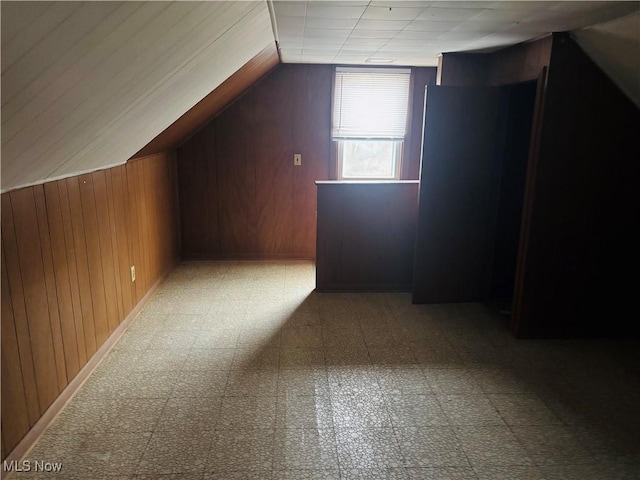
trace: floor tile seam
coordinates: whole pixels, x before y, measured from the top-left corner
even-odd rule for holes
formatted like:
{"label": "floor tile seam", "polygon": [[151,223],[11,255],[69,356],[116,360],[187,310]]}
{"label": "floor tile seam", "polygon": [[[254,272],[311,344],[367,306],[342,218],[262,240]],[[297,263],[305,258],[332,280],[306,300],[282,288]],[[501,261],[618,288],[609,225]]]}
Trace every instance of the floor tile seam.
{"label": "floor tile seam", "polygon": [[[513,465],[511,466],[534,465],[534,459],[530,456],[529,452],[520,441],[511,429],[509,425],[504,425],[500,426],[487,426],[488,428],[497,427],[504,427],[508,428],[509,432],[516,441],[518,445],[527,456],[531,463],[517,463],[512,464],[496,463],[482,463],[481,466],[506,466]],[[487,428],[482,426],[452,426],[453,432],[457,441],[466,457],[469,464],[473,469],[474,465],[472,461],[470,455],[465,447],[459,432],[463,428]]]}
{"label": "floor tile seam", "polygon": [[[526,392],[524,393],[491,394],[486,394],[486,395],[491,403],[498,412],[507,426],[521,427],[524,426],[565,426],[563,422],[551,408],[549,408],[537,394],[530,392]],[[557,423],[546,423],[524,424],[519,423],[517,424],[509,422],[504,414],[500,410],[493,398],[498,395],[511,396],[532,397],[543,405],[543,407],[547,409],[557,421]],[[517,412],[521,413],[520,407]]]}

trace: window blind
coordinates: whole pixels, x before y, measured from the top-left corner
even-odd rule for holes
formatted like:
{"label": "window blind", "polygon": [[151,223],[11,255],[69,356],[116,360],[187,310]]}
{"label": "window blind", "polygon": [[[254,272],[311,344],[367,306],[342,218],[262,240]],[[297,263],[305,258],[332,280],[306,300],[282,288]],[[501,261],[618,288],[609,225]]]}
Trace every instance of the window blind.
{"label": "window blind", "polygon": [[388,139],[403,139],[405,134],[410,82],[410,69],[368,68],[357,68],[337,67],[335,73],[334,97],[332,127],[332,137],[336,139],[357,138]]}

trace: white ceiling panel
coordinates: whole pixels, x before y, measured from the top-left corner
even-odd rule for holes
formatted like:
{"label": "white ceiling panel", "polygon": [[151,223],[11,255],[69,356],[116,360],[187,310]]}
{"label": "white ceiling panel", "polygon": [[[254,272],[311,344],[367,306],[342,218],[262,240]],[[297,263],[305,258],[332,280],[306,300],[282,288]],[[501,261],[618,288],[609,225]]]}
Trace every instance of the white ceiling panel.
{"label": "white ceiling panel", "polygon": [[408,8],[393,6],[385,7],[369,6],[365,11],[361,18],[365,20],[412,20],[422,14],[425,9],[423,8]]}
{"label": "white ceiling panel", "polygon": [[[33,20],[24,29],[28,34],[16,33],[3,48],[2,69],[2,180],[3,190],[123,163],[274,40],[266,1],[249,2],[59,2],[40,3],[41,14],[30,4],[26,14]],[[12,16],[20,17],[21,10],[13,4],[5,11],[6,2],[2,2],[2,29],[13,21]],[[49,14],[53,8],[57,13],[53,22]],[[5,51],[9,56],[10,62],[5,62]],[[35,22],[39,29],[30,28]]]}
{"label": "white ceiling panel", "polygon": [[[442,52],[461,51],[502,47],[541,36],[550,32],[577,29],[616,18],[639,10],[639,2],[545,1],[417,1],[376,0],[354,4],[340,1],[300,1],[274,0],[276,19],[293,11],[306,22],[302,32],[294,45],[307,45],[308,39],[313,38],[314,58],[321,58],[319,39],[326,38],[328,47],[325,57],[330,59],[334,54],[337,36],[322,36],[317,30],[341,29],[340,39],[345,41],[336,59],[350,59],[357,63],[367,63],[383,54],[396,65],[428,66],[437,64],[437,55]],[[343,53],[353,51],[353,44],[377,48],[369,57],[361,61],[352,60],[363,56]],[[298,62],[297,57],[290,57],[286,54],[288,42],[293,40],[288,30],[286,40],[280,40],[283,62]],[[429,49],[422,52],[415,51],[421,46]]]}

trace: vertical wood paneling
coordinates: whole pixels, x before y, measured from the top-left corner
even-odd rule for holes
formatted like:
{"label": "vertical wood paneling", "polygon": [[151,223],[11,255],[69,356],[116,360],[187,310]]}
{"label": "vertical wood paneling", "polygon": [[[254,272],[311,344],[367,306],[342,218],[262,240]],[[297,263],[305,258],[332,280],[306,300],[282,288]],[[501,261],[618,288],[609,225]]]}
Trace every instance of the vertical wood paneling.
{"label": "vertical wood paneling", "polygon": [[107,320],[107,335],[111,333],[119,324],[118,311],[118,299],[116,291],[112,238],[110,226],[111,220],[109,213],[109,198],[107,192],[106,180],[104,171],[99,171],[91,174],[94,190],[95,205],[96,211],[97,229],[99,240],[100,256],[102,264],[102,272]]}
{"label": "vertical wood paneling", "polygon": [[118,239],[117,234],[115,214],[112,173],[110,169],[106,171],[104,171],[107,191],[110,238],[112,249],[116,300],[117,314],[116,318],[118,323],[124,318],[123,309],[123,296],[120,272],[120,264]]}
{"label": "vertical wood paneling", "polygon": [[51,243],[52,259],[54,268],[58,308],[60,317],[61,332],[64,348],[65,365],[68,380],[73,379],[80,369],[78,353],[78,344],[69,272],[69,266],[70,262],[67,256],[67,250],[65,242],[64,225],[61,209],[59,189],[59,182],[52,182],[44,185],[48,218],[49,232]]}
{"label": "vertical wood paneling", "polygon": [[[3,246],[5,250],[5,258],[8,277],[10,296],[20,357],[26,399],[30,425],[34,424],[40,416],[41,411],[38,399],[38,391],[36,382],[33,355],[30,335],[25,304],[25,300],[18,254],[18,248],[14,224],[14,218],[10,194],[2,194],[2,230]],[[6,293],[3,287],[3,295]]]}
{"label": "vertical wood paneling", "polygon": [[126,166],[120,166],[109,170],[112,186],[112,193],[114,221],[115,226],[113,230],[113,234],[116,239],[118,256],[117,269],[122,300],[121,302],[123,309],[121,318],[126,317],[133,307],[131,280],[130,279],[130,249],[128,240],[130,237],[130,232],[128,216],[128,211],[125,207],[128,203],[128,194],[126,182]]}
{"label": "vertical wood paneling", "polygon": [[96,343],[98,347],[107,339],[109,332],[103,273],[102,268],[102,253],[100,246],[98,218],[96,213],[95,190],[92,174],[87,174],[79,177],[80,195],[88,264],[88,270],[90,282],[90,293],[92,301]]}
{"label": "vertical wood paneling", "polygon": [[[299,94],[294,97],[292,112],[292,118],[296,119],[292,126],[293,133],[292,138],[293,153],[302,153],[303,157],[302,165],[293,168],[292,216],[291,229],[292,247],[291,251],[296,257],[314,258],[316,254],[316,220],[317,198],[315,181],[329,178],[330,141],[331,102],[324,102],[325,96],[317,94],[331,89],[332,70],[326,69],[296,69],[298,73],[296,80],[300,85]],[[314,122],[303,121],[310,111],[310,104]]]}
{"label": "vertical wood paneling", "polygon": [[[215,143],[216,155],[215,159],[218,175],[220,238],[220,247],[222,252],[254,252],[256,248],[256,238],[250,233],[255,232],[255,173],[251,168],[248,161],[250,144],[246,143],[243,130],[237,127],[244,124],[247,116],[242,112],[248,110],[246,95],[215,120]],[[180,208],[197,208],[197,205],[185,205]]]}
{"label": "vertical wood paneling", "polygon": [[291,251],[291,236],[293,207],[292,203],[293,189],[292,175],[294,170],[293,161],[292,126],[289,122],[292,117],[293,102],[281,103],[280,99],[290,94],[295,98],[300,96],[300,91],[306,88],[303,76],[297,75],[298,69],[294,73],[291,84],[281,81],[281,72],[277,72],[264,80],[261,86],[263,92],[260,103],[246,106],[251,112],[247,112],[248,130],[253,132],[247,159],[253,159],[253,168],[258,174],[255,183],[256,251],[259,255],[284,254]]}
{"label": "vertical wood paneling", "polygon": [[[181,146],[178,152],[181,230],[183,238],[182,255],[186,258],[279,258],[296,257],[313,258],[315,254],[316,193],[314,181],[328,179],[329,169],[331,84],[332,72],[330,65],[281,65]],[[302,153],[302,166],[293,167],[293,153]]]}
{"label": "vertical wood paneling", "polygon": [[13,209],[14,221],[19,260],[29,333],[32,349],[33,360],[40,410],[44,411],[55,399],[59,393],[58,376],[47,300],[44,268],[41,249],[41,243],[38,233],[38,226],[36,208],[34,196],[34,187],[11,192],[10,196]]}
{"label": "vertical wood paneling", "polygon": [[85,335],[85,343],[87,360],[96,352],[96,331],[93,307],[92,290],[89,271],[89,263],[86,243],[84,231],[84,225],[79,180],[78,176],[66,180],[73,231],[73,236],[75,247],[78,282],[81,303],[82,317],[82,322]]}
{"label": "vertical wood paneling", "polygon": [[38,226],[45,278],[46,293],[49,309],[49,315],[56,365],[59,391],[63,390],[67,383],[67,376],[64,355],[64,350],[58,306],[56,287],[48,222],[47,215],[47,208],[44,193],[44,187],[41,185],[33,188],[37,214]]}
{"label": "vertical wood paneling", "polygon": [[[137,209],[139,195],[136,183],[135,166],[137,162],[129,163],[126,166],[126,171],[127,189],[129,200],[129,209],[128,207],[130,226],[130,238],[129,242],[131,254],[131,265],[136,267],[137,270],[141,270],[142,265],[141,256],[141,244],[140,231],[138,227],[139,222],[138,207]],[[135,305],[142,297],[143,292],[140,281],[137,280],[130,285],[132,285],[133,302]]]}
{"label": "vertical wood paneling", "polygon": [[[2,310],[2,331],[1,359],[2,413],[3,447],[12,449],[20,438],[28,431],[30,424],[24,383],[17,336],[11,299],[4,250],[2,246],[2,263],[1,267],[2,275]],[[6,445],[8,437],[10,443]]]}
{"label": "vertical wood paneling", "polygon": [[60,198],[62,225],[64,232],[64,238],[66,250],[66,256],[70,290],[77,344],[79,367],[81,368],[87,363],[87,351],[85,333],[85,321],[92,321],[92,319],[84,317],[80,292],[78,268],[79,264],[77,258],[71,214],[68,190],[67,189],[67,181],[61,180],[53,183],[58,185],[58,190]]}
{"label": "vertical wood paneling", "polygon": [[[2,423],[3,457],[11,451],[67,385],[150,288],[175,261],[178,255],[178,231],[175,157],[166,153],[140,159],[128,165],[14,191],[2,195]],[[131,284],[129,265],[136,265],[138,280]]]}

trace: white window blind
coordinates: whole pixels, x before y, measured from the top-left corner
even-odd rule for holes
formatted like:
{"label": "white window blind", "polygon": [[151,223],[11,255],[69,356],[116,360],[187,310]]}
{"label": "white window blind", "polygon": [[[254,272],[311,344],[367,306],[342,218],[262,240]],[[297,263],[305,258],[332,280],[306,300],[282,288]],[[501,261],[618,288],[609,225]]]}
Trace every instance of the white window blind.
{"label": "white window blind", "polygon": [[400,140],[404,138],[408,104],[410,77],[410,69],[393,69],[353,68],[337,67],[335,73],[332,137],[336,139],[357,138],[388,139]]}

